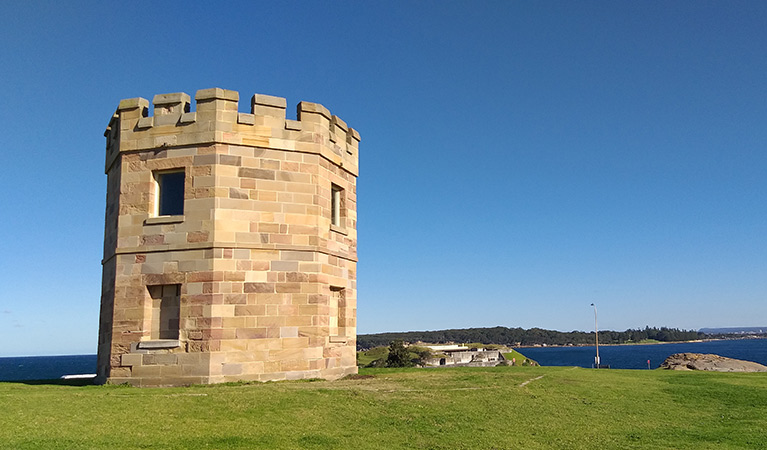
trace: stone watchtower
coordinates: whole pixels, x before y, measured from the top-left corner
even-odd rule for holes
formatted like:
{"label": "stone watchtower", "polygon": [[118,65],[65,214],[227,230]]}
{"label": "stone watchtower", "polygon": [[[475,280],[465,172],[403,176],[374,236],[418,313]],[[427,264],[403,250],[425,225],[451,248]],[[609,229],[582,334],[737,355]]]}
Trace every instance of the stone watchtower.
{"label": "stone watchtower", "polygon": [[149,116],[149,101],[139,98],[122,100],[106,131],[106,173],[108,177],[97,381],[141,385],[179,385],[246,380],[276,380],[320,377],[332,380],[356,372],[356,186],[359,134],[320,104],[299,102],[296,121],[285,119],[286,99],[257,94],[252,97],[250,113],[238,113],[238,92],[215,88],[197,91],[195,111],[191,111],[190,96],[182,92],[154,96],[154,116]]}

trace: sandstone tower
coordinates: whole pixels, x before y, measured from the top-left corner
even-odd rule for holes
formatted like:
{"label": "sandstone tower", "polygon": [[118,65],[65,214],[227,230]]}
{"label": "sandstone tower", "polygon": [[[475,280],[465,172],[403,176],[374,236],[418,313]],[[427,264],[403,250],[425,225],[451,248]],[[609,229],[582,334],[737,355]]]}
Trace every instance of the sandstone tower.
{"label": "sandstone tower", "polygon": [[275,380],[319,377],[333,379],[356,372],[356,186],[359,134],[320,104],[299,102],[296,121],[285,119],[286,99],[257,94],[252,97],[250,113],[238,113],[238,92],[215,88],[197,91],[195,111],[191,111],[190,96],[184,93],[155,95],[153,115],[149,115],[149,102],[144,98],[122,99],[106,130],[106,173],[108,177],[97,381],[145,386],[225,382],[239,380]]}

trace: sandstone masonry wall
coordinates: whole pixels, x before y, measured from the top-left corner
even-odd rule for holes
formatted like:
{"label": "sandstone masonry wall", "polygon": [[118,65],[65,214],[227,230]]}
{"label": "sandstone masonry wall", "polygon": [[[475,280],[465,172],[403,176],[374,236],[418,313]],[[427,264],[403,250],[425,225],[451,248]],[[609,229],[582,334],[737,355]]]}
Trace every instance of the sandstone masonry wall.
{"label": "sandstone masonry wall", "polygon": [[[142,98],[122,100],[105,133],[107,140],[106,172],[108,179],[98,360],[98,381],[139,385],[177,385],[245,380],[275,380],[319,377],[332,379],[356,372],[356,186],[359,134],[319,104],[300,102],[296,121],[285,119],[286,99],[257,94],[251,98],[251,113],[238,113],[239,93],[216,88],[196,92],[196,110],[191,112],[191,99],[185,92],[154,96],[154,115],[149,115],[149,102]],[[157,215],[158,174],[183,170],[183,214]],[[157,337],[158,316],[156,292],[163,287],[178,286],[177,318],[169,321],[177,327],[178,339]],[[338,221],[333,219],[333,208],[340,209]]]}

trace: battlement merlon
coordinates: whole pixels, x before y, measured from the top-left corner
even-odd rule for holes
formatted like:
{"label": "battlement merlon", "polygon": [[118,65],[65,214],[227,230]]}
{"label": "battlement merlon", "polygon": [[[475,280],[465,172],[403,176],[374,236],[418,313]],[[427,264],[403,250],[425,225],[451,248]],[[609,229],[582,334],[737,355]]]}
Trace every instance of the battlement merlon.
{"label": "battlement merlon", "polygon": [[251,113],[238,113],[239,92],[217,88],[198,90],[195,96],[196,110],[191,112],[191,97],[185,93],[158,94],[153,97],[154,114],[149,116],[149,101],[141,97],[121,100],[104,134],[107,139],[106,172],[113,165],[119,153],[151,149],[219,143],[260,147],[319,154],[354,175],[358,176],[358,154],[360,134],[321,104],[301,101],[297,106],[297,120],[286,119],[286,99],[262,94],[254,94],[251,99]]}

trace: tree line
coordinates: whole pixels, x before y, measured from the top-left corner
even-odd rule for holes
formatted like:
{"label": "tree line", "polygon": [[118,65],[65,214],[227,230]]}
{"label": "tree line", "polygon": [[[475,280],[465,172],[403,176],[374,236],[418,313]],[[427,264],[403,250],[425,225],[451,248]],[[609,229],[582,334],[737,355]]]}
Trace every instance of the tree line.
{"label": "tree line", "polygon": [[[528,329],[516,328],[498,327],[488,328],[474,328],[431,331],[420,331],[389,333],[363,334],[357,335],[357,346],[360,350],[389,345],[392,341],[401,340],[407,342],[447,343],[451,342],[460,343],[475,342],[485,344],[494,344],[510,346],[558,345],[593,345],[595,340],[593,332],[586,332],[580,331],[564,332],[534,328]],[[599,332],[599,344],[621,344],[651,340],[666,342],[688,341],[705,338],[706,334],[697,331],[663,327],[646,327],[642,329],[629,329],[623,332],[606,330]]]}

